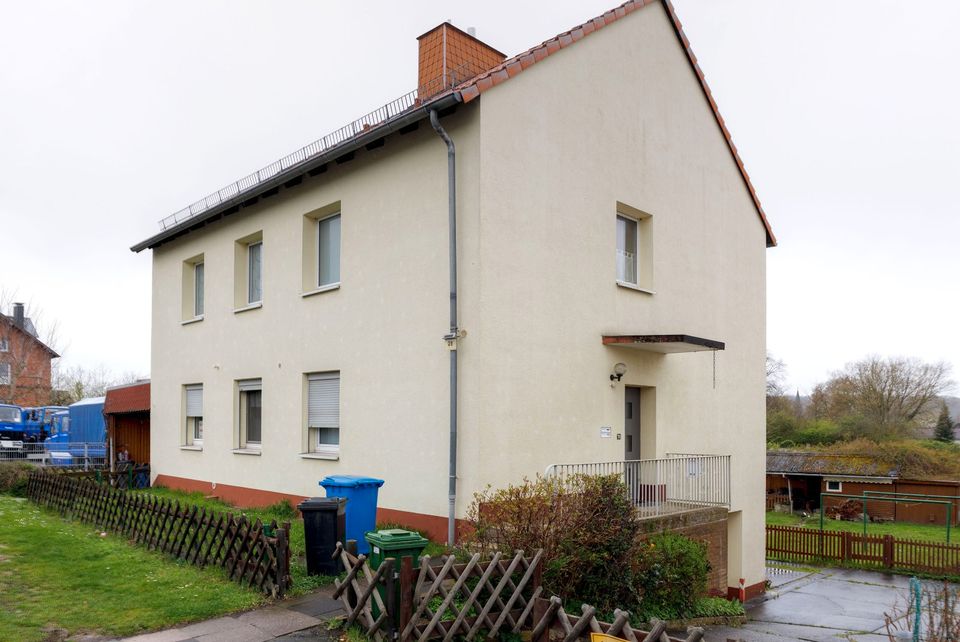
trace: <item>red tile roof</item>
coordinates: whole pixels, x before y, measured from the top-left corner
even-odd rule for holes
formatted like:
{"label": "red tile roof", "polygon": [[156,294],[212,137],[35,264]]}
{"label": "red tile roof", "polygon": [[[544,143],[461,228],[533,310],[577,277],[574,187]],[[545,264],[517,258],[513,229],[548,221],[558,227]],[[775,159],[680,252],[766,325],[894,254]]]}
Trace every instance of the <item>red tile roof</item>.
{"label": "red tile roof", "polygon": [[509,79],[538,62],[564,48],[569,47],[585,37],[639,9],[661,1],[671,20],[677,36],[697,77],[747,187],[766,232],[768,248],[776,245],[776,239],[751,181],[698,63],[670,0],[628,0],[624,4],[513,57],[464,83],[457,88],[464,103],[472,101],[485,91]]}
{"label": "red tile roof", "polygon": [[110,414],[150,411],[150,381],[112,388],[106,390],[106,396],[103,413]]}

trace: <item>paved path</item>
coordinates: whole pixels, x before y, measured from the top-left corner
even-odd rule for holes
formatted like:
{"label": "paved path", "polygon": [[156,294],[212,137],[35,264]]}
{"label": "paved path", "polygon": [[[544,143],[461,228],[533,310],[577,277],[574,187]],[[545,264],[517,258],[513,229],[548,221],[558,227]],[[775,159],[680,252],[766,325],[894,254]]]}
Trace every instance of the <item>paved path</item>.
{"label": "paved path", "polygon": [[859,642],[890,642],[884,631],[884,615],[906,592],[909,586],[909,577],[849,569],[822,569],[816,572],[800,571],[784,571],[770,568],[768,573],[772,586],[765,596],[747,603],[748,622],[741,628],[709,627],[704,639],[710,642],[726,642],[730,640],[748,642],[772,641],[781,642],[798,640],[816,642],[847,640]]}
{"label": "paved path", "polygon": [[246,612],[222,617],[176,628],[126,638],[126,642],[266,642],[272,640],[323,640],[334,642],[339,638],[339,633],[327,631],[326,624],[328,620],[343,613],[340,601],[331,599],[332,588]]}

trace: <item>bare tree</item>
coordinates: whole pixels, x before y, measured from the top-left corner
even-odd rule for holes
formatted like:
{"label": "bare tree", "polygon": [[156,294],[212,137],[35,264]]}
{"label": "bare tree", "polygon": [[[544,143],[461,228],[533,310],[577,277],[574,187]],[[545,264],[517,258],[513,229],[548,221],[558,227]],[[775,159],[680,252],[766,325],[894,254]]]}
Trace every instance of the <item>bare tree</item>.
{"label": "bare tree", "polygon": [[905,433],[932,418],[939,396],[952,388],[953,383],[949,378],[950,368],[945,362],[926,363],[914,358],[885,358],[870,356],[860,361],[848,364],[843,370],[833,373],[830,380],[816,387],[811,400],[815,416],[846,422],[854,427],[854,432],[873,437],[885,437]]}
{"label": "bare tree", "polygon": [[782,360],[776,359],[773,355],[768,352],[766,358],[766,403],[768,415],[775,412],[784,412],[790,410],[790,405],[786,398],[785,382],[786,376],[786,365]]}
{"label": "bare tree", "polygon": [[[49,356],[39,357],[38,352],[37,340],[55,355],[60,355],[57,321],[48,322],[41,310],[29,302],[24,304],[22,325],[16,315],[15,307],[16,291],[0,288],[0,313],[5,315],[0,321],[0,340],[4,345],[2,363],[9,366],[9,390],[11,398],[16,398],[18,389],[41,388],[45,391],[50,382],[41,380],[38,373],[45,370],[38,361]],[[39,403],[45,403],[46,399],[40,396],[35,400]],[[56,369],[56,356],[50,370]]]}
{"label": "bare tree", "polygon": [[104,396],[108,387],[136,382],[142,378],[135,373],[127,372],[117,376],[102,364],[89,368],[77,365],[58,369],[53,385],[52,402],[56,405],[68,405],[87,397]]}

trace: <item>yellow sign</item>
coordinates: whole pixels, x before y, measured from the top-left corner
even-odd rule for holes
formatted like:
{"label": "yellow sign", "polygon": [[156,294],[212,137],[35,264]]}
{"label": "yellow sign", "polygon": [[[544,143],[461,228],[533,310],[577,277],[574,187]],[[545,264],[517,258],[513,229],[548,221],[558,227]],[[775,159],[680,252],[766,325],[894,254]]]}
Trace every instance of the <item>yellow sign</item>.
{"label": "yellow sign", "polygon": [[627,640],[603,633],[591,632],[590,637],[591,642],[628,642]]}

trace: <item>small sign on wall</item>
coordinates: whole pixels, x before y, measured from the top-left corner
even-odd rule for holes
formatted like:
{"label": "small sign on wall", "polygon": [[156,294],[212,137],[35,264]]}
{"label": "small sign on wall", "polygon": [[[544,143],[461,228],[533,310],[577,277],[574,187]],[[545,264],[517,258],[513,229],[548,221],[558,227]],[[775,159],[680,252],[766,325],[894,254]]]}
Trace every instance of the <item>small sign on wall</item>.
{"label": "small sign on wall", "polygon": [[612,438],[612,427],[605,426],[600,428],[600,438]]}

